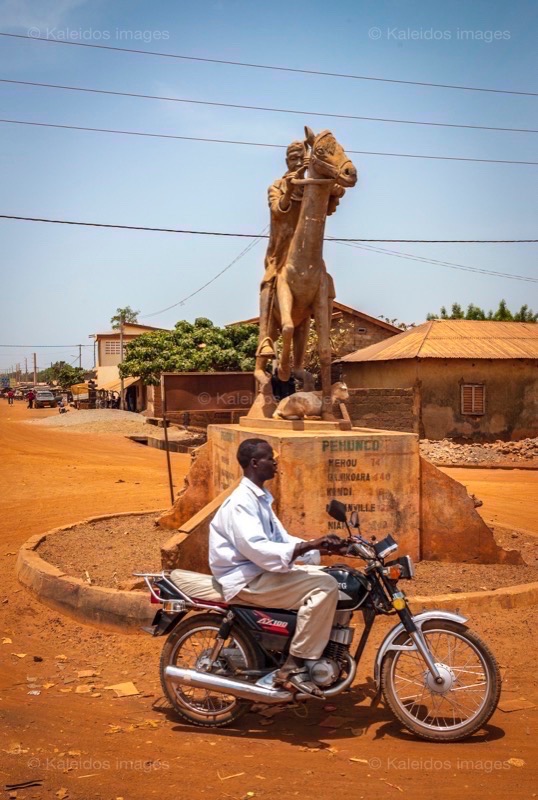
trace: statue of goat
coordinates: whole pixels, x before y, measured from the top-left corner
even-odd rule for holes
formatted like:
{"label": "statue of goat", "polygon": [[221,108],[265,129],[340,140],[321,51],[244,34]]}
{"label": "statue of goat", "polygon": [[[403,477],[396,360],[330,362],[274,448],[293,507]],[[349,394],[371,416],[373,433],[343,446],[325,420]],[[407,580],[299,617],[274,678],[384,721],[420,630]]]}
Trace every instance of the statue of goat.
{"label": "statue of goat", "polygon": [[[294,420],[303,419],[306,417],[321,417],[322,413],[322,391],[312,391],[310,392],[297,392],[281,400],[276,409],[273,415],[274,419]],[[331,399],[332,405],[349,400],[349,392],[346,384],[342,382],[336,382],[331,387]]]}

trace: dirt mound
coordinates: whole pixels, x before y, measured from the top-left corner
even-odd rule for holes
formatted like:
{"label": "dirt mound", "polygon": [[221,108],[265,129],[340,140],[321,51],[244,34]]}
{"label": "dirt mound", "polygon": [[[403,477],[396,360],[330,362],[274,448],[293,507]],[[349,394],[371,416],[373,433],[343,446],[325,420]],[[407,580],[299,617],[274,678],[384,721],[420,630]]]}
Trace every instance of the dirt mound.
{"label": "dirt mound", "polygon": [[[158,439],[164,439],[164,428],[148,424],[146,418],[141,414],[113,409],[71,410],[65,414],[50,415],[46,417],[25,420],[26,424],[36,426],[63,430],[76,433],[107,434],[118,434],[126,436],[152,437]],[[183,441],[187,444],[197,446],[205,441],[205,435],[193,433],[176,426],[169,426],[168,431],[168,439],[176,441]]]}
{"label": "dirt mound", "polygon": [[425,439],[420,441],[420,454],[435,465],[451,465],[466,466],[470,465],[499,466],[538,466],[538,438],[529,438],[518,441],[508,442],[499,440],[493,443],[471,444],[459,444],[450,439],[445,439],[437,441]]}
{"label": "dirt mound", "polygon": [[[38,555],[70,575],[87,581],[94,585],[116,588],[132,588],[135,583],[132,573],[136,571],[157,571],[161,570],[160,547],[172,533],[156,526],[157,515],[132,515],[81,524],[52,536],[38,547]],[[406,594],[430,596],[450,592],[489,590],[522,583],[538,581],[538,549],[534,538],[503,530],[503,545],[521,548],[526,562],[525,566],[501,565],[462,564],[423,561],[416,566],[416,580],[403,584]]]}

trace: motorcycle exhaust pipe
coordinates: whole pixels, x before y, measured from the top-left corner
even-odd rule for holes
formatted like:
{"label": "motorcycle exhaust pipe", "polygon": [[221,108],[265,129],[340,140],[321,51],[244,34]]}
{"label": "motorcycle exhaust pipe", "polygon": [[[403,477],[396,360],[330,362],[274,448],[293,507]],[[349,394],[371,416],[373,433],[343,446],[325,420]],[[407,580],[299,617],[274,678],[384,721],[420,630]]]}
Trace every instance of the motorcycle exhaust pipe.
{"label": "motorcycle exhaust pipe", "polygon": [[292,701],[294,697],[292,693],[288,691],[254,684],[204,672],[172,666],[167,666],[164,671],[166,678],[173,684],[186,685],[195,688],[200,688],[231,695],[236,697],[254,702],[271,703],[284,703]]}

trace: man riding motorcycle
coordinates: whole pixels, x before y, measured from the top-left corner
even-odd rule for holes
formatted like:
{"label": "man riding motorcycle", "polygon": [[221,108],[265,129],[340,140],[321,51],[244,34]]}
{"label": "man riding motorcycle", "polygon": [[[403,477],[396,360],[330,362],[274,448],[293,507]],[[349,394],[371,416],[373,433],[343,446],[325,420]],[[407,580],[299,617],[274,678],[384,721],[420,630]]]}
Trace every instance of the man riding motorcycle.
{"label": "man riding motorcycle", "polygon": [[321,691],[310,679],[307,661],[320,658],[328,641],[338,599],[338,585],[335,578],[320,569],[320,555],[341,552],[345,545],[337,535],[329,535],[306,541],[288,534],[272,510],[273,497],[263,484],[275,476],[277,465],[271,446],[264,439],[247,439],[240,444],[236,455],[244,474],[240,484],[224,502],[211,522],[209,538],[209,561],[212,574],[220,585],[226,601],[266,608],[284,608],[297,611],[297,627],[290,646],[289,655],[275,677],[275,685],[319,696]]}

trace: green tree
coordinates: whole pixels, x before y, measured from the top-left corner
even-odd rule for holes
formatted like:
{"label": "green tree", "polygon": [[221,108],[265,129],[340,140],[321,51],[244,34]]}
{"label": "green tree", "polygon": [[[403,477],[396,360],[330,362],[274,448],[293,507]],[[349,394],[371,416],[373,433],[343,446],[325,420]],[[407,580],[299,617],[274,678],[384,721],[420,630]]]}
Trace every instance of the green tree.
{"label": "green tree", "polygon": [[507,307],[506,300],[502,299],[499,304],[498,309],[494,312],[490,318],[495,321],[513,321],[513,315]]}
{"label": "green tree", "polygon": [[66,389],[73,385],[84,381],[85,369],[74,367],[64,361],[60,361],[51,365],[51,367],[40,372],[38,376],[39,380],[59,385],[62,389]]}
{"label": "green tree", "polygon": [[442,305],[439,314],[428,313],[426,318],[427,320],[446,319],[460,319],[475,320],[498,321],[506,321],[527,322],[534,323],[538,322],[538,313],[536,314],[525,304],[514,315],[509,309],[505,300],[502,298],[496,311],[490,310],[486,313],[483,309],[471,303],[464,314],[461,306],[457,303],[452,304],[451,314],[447,314],[446,307]]}
{"label": "green tree", "polygon": [[[356,349],[353,345],[353,334],[354,330],[353,325],[340,319],[331,327],[329,338],[331,350],[331,359],[333,360],[349,353]],[[305,360],[305,369],[317,378],[321,373],[321,367],[318,350],[318,338],[315,325],[311,325],[307,346]],[[280,339],[277,347],[281,347]]]}
{"label": "green tree", "polygon": [[482,321],[487,319],[486,315],[483,309],[480,308],[471,303],[468,307],[465,315],[465,319],[472,320],[482,320]]}
{"label": "green tree", "polygon": [[123,323],[137,323],[140,310],[134,310],[129,306],[116,309],[116,314],[112,316],[110,321],[113,329],[119,329],[123,319]]}
{"label": "green tree", "polygon": [[175,372],[198,371],[204,372],[223,371],[253,371],[259,330],[257,325],[249,324],[220,328],[205,318],[197,318],[193,324],[184,320],[178,322],[172,331],[159,331],[143,334],[132,341],[126,346],[124,360],[119,367],[121,377],[133,376],[142,378],[146,384],[158,384],[161,372]]}
{"label": "green tree", "polygon": [[528,305],[525,304],[521,306],[520,310],[513,315],[513,320],[519,322],[525,322],[534,323],[538,322],[538,313],[533,313],[532,309],[529,309]]}

